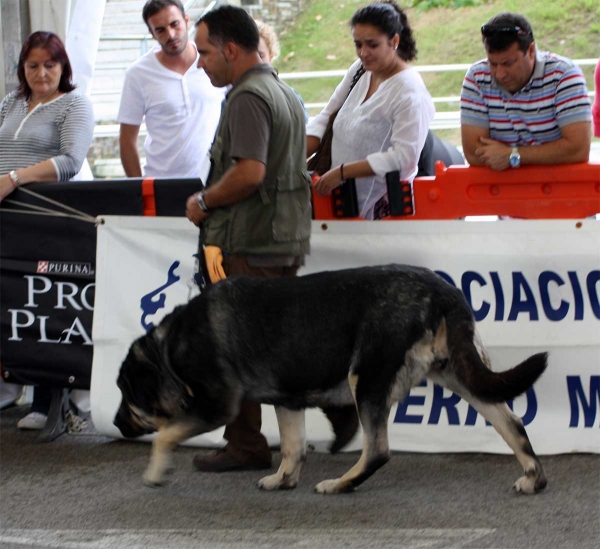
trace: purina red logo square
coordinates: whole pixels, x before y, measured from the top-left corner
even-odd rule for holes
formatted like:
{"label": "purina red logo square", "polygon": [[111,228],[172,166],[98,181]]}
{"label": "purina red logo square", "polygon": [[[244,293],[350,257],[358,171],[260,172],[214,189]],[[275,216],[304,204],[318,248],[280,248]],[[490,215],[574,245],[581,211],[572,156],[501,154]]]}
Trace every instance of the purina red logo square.
{"label": "purina red logo square", "polygon": [[38,261],[37,266],[37,273],[42,273],[50,275],[85,277],[93,277],[95,273],[91,263],[57,261],[45,260],[47,261]]}

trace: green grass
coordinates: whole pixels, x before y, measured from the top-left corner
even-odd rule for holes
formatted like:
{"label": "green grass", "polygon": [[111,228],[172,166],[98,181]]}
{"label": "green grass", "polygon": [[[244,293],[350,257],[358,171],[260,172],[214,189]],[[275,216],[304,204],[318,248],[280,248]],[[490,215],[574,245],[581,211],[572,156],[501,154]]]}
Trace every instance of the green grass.
{"label": "green grass", "polygon": [[[526,2],[511,0],[487,0],[472,7],[423,9],[419,7],[406,10],[415,33],[419,54],[415,65],[427,65],[457,63],[471,63],[485,56],[479,33],[480,26],[496,13],[503,11],[517,11],[524,14],[532,24],[538,48],[576,59],[583,58],[597,58],[600,54],[600,3],[596,0],[530,0]],[[354,12],[360,7],[367,4],[369,0],[312,0],[304,11],[291,26],[280,34],[282,56],[274,63],[280,72],[316,71],[348,68],[356,58],[348,22]],[[458,96],[464,75],[462,72],[424,73],[424,78],[432,96]],[[327,101],[340,79],[289,80],[307,103]],[[589,86],[592,90],[594,66],[583,68]],[[457,103],[437,104],[437,110],[458,110]],[[457,143],[458,131],[439,133],[444,138]],[[420,5],[436,3],[429,1]],[[311,110],[313,116],[318,110]]]}

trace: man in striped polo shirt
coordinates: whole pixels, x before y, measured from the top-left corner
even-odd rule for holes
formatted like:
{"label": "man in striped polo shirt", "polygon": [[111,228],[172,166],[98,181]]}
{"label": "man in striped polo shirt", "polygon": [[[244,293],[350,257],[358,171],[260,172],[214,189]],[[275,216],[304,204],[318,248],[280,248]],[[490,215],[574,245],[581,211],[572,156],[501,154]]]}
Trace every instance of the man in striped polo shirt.
{"label": "man in striped polo shirt", "polygon": [[536,49],[531,25],[525,17],[519,14],[505,12],[495,16],[481,28],[483,43],[488,57],[471,66],[464,79],[461,95],[461,128],[463,151],[469,164],[489,167],[498,171],[511,167],[517,168],[522,164],[562,164],[588,161],[591,141],[591,107],[584,77],[580,68],[569,59]]}

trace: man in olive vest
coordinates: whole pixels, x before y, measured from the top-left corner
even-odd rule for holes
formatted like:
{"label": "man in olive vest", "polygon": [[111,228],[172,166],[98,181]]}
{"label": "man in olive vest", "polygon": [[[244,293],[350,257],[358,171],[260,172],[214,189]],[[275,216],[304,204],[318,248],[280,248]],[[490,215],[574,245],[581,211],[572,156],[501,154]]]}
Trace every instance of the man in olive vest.
{"label": "man in olive vest", "polygon": [[[302,105],[292,90],[278,78],[273,68],[262,62],[258,53],[259,36],[256,24],[244,10],[235,6],[225,5],[204,15],[196,24],[196,43],[200,57],[198,66],[204,70],[215,87],[233,85],[223,105],[221,117],[211,152],[212,169],[207,188],[189,198],[186,205],[187,217],[201,229],[202,243],[207,250],[223,250],[222,265],[208,265],[209,272],[264,277],[295,276],[309,250],[311,222],[310,178],[306,170],[306,144],[304,114]],[[271,467],[271,451],[261,431],[261,404],[244,401],[237,419],[227,426],[224,436],[228,443],[224,450],[211,455],[194,457],[194,464],[198,470],[215,472],[235,470],[265,469]]]}

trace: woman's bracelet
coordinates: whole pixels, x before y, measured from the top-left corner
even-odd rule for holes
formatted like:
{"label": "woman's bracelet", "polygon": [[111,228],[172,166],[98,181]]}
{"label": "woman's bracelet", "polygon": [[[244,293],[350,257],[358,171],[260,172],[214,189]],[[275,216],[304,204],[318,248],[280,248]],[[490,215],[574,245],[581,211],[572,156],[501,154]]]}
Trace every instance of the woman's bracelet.
{"label": "woman's bracelet", "polygon": [[344,182],[345,178],[344,179],[344,174],[343,169],[344,165],[343,162],[340,166],[340,175],[342,183]]}
{"label": "woman's bracelet", "polygon": [[20,182],[15,170],[11,170],[8,175],[15,189],[19,187],[20,183]]}

